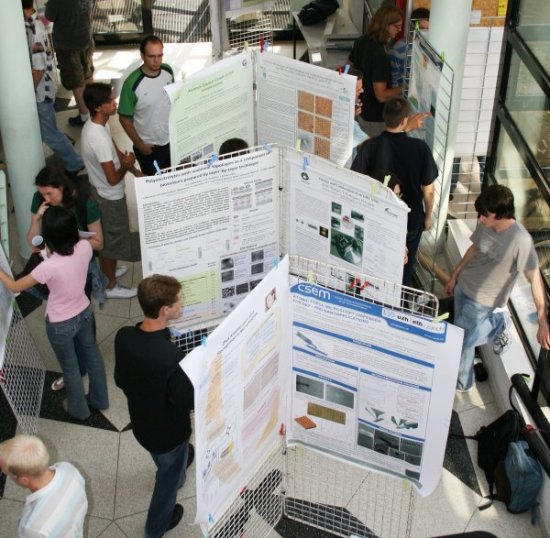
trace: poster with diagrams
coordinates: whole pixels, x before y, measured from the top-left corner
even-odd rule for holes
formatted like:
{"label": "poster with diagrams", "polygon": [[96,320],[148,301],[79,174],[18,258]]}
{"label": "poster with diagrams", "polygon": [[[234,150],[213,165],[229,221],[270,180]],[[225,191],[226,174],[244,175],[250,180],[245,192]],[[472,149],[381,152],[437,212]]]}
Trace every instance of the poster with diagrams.
{"label": "poster with diagrams", "polygon": [[343,166],[352,154],[356,78],[271,53],[254,51],[239,54],[220,61],[183,81],[167,86],[166,90],[172,102],[169,122],[172,165],[197,161],[217,153],[222,142],[231,138],[242,138],[250,145],[279,144],[317,155]]}
{"label": "poster with diagrams", "polygon": [[170,274],[182,282],[185,303],[180,320],[173,324],[178,328],[197,328],[226,316],[256,287],[282,254],[298,255],[339,266],[350,271],[349,286],[363,297],[399,304],[400,286],[393,286],[394,302],[386,291],[364,282],[357,287],[353,272],[379,276],[382,266],[384,280],[401,284],[405,248],[408,207],[388,189],[374,179],[339,167],[323,159],[306,155],[293,149],[271,146],[251,149],[249,153],[214,162],[207,161],[168,173],[140,179],[135,183],[141,246],[143,274],[147,276],[155,273]]}
{"label": "poster with diagrams", "polygon": [[253,145],[254,131],[253,68],[251,56],[247,53],[242,53],[203,69],[183,82],[177,82],[165,88],[172,103],[169,122],[171,159],[173,165],[200,160],[218,151],[222,142],[233,137],[241,138]]}
{"label": "poster with diagrams", "polygon": [[206,344],[193,350],[180,364],[195,386],[195,427],[197,463],[197,522],[211,528],[270,454],[283,424],[288,444],[302,444],[344,461],[410,480],[424,496],[435,490],[441,474],[455,390],[462,340],[462,330],[446,323],[388,308],[292,277],[286,256],[209,337]]}
{"label": "poster with diagrams", "polygon": [[435,54],[422,36],[416,32],[412,47],[411,71],[408,94],[407,96],[414,112],[430,112],[430,117],[425,121],[424,128],[424,139],[432,149],[433,148],[434,136],[435,120],[437,112],[437,101],[443,63],[441,57]]}
{"label": "poster with diagrams", "polygon": [[288,355],[281,355],[281,350],[287,348],[288,332],[284,330],[285,321],[285,305],[288,305],[288,259],[284,259],[270,274],[271,278],[263,280],[249,297],[208,338],[207,343],[183,359],[181,365],[195,386],[195,431],[197,482],[197,509],[196,522],[214,524],[247,481],[251,471],[280,440],[280,428],[284,420],[282,414],[285,392]]}
{"label": "poster with diagrams", "polygon": [[274,54],[257,54],[258,120],[258,144],[274,142],[319,156],[343,166],[351,155],[353,143],[353,128],[356,79],[350,76]]}
{"label": "poster with diagrams", "polygon": [[[4,361],[6,342],[13,314],[13,308],[14,294],[7,289],[6,286],[0,285],[0,369],[2,368]],[[0,245],[0,268],[9,275],[12,276],[12,272],[3,249]]]}
{"label": "poster with diagrams", "polygon": [[279,255],[278,240],[278,159],[275,153],[261,150],[212,165],[205,163],[174,172],[136,180],[136,190],[143,270],[144,277],[156,273],[172,275],[182,282],[185,304],[181,318],[173,324],[180,329],[225,316],[254,288],[269,271]]}

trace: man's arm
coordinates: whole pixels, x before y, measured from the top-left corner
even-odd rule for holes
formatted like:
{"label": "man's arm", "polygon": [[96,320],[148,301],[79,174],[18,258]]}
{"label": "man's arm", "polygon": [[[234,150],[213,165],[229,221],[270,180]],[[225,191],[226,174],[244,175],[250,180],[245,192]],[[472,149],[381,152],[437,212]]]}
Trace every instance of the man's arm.
{"label": "man's arm", "polygon": [[135,128],[133,118],[129,116],[119,115],[119,120],[124,130],[138,150],[141,154],[146,155],[150,155],[153,149],[153,145],[143,141],[137,132]]}
{"label": "man's arm", "polygon": [[112,186],[115,186],[123,180],[127,171],[135,170],[134,165],[135,161],[135,157],[133,153],[127,154],[129,153],[121,154],[119,151],[119,158],[121,165],[117,170],[115,167],[114,161],[102,162],[100,163],[108,183]]}
{"label": "man's arm", "polygon": [[463,269],[477,253],[478,249],[476,245],[472,244],[469,248],[464,255],[462,259],[453,272],[450,279],[445,286],[445,293],[449,296],[453,294],[453,291],[456,285],[458,276]]}
{"label": "man's arm", "polygon": [[44,75],[45,71],[45,70],[32,69],[32,76],[34,88],[36,89]]}
{"label": "man's arm", "polygon": [[374,93],[376,98],[380,103],[384,103],[394,97],[401,95],[402,91],[402,87],[400,86],[393,88],[388,88],[386,82],[373,82],[372,84]]}
{"label": "man's arm", "polygon": [[531,285],[531,290],[537,313],[538,323],[537,340],[542,347],[546,349],[550,349],[550,334],[548,322],[548,314],[545,289],[539,269],[524,272]]}
{"label": "man's arm", "polygon": [[429,185],[424,185],[422,188],[424,205],[425,207],[424,230],[430,230],[432,226],[432,214],[434,202],[434,187],[433,183]]}

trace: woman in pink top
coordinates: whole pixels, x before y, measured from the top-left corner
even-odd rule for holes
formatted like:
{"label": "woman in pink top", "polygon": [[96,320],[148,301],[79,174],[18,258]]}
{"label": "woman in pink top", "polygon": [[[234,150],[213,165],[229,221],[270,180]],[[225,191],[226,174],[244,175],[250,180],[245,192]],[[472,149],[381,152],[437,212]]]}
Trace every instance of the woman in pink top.
{"label": "woman in pink top", "polygon": [[[32,272],[16,281],[0,270],[0,281],[13,292],[20,292],[38,283],[47,284],[50,292],[46,308],[46,326],[48,338],[61,366],[67,391],[69,415],[84,421],[90,414],[89,405],[100,410],[109,407],[104,363],[96,344],[93,329],[93,314],[89,300],[86,296],[84,290],[92,249],[90,242],[79,238],[77,222],[73,212],[61,206],[52,206],[45,211],[42,220],[42,234],[51,253],[47,259],[36,267]],[[79,365],[80,363],[89,374],[89,393],[85,396]]]}

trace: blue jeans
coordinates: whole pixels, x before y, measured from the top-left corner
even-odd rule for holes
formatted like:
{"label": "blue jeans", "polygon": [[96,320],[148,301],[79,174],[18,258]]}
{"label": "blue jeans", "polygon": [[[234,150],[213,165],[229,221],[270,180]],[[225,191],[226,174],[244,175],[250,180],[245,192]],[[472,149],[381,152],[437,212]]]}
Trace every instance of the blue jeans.
{"label": "blue jeans", "polygon": [[78,154],[69,140],[63,132],[58,128],[53,101],[37,102],[38,115],[42,139],[63,161],[66,169],[71,172],[76,172],[84,167],[84,163],[82,157]]}
{"label": "blue jeans", "polygon": [[145,533],[146,538],[159,538],[165,533],[171,521],[176,501],[177,491],[185,483],[189,440],[189,438],[169,452],[159,453],[150,453],[157,467],[154,489],[149,508],[146,522]]}
{"label": "blue jeans", "polygon": [[[89,404],[98,409],[105,409],[109,406],[105,368],[94,337],[94,318],[90,305],[79,314],[63,322],[50,322],[46,317],[46,328],[47,336],[61,366],[68,399],[68,411],[70,415],[81,420],[88,418],[90,414]],[[81,375],[81,371],[87,372],[89,377],[89,393],[86,397]]]}
{"label": "blue jeans", "polygon": [[476,302],[468,297],[457,284],[454,291],[454,301],[455,315],[454,324],[464,330],[464,338],[457,382],[457,389],[464,390],[471,388],[474,382],[474,371],[473,366],[476,346],[482,345],[492,340],[506,330],[507,318],[503,312],[494,312],[494,307],[487,307]]}
{"label": "blue jeans", "polygon": [[407,231],[406,244],[408,251],[408,260],[404,267],[402,285],[412,287],[414,270],[416,265],[416,256],[424,228],[423,222],[415,227],[414,227]]}

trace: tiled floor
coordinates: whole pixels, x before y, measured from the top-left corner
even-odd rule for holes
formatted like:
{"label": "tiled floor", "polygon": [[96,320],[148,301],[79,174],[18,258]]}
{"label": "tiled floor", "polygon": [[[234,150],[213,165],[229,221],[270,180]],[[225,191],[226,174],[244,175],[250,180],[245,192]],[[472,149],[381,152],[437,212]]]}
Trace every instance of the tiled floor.
{"label": "tiled floor", "polygon": [[[102,310],[95,306],[98,342],[108,370],[110,408],[84,425],[69,422],[61,408],[62,393],[52,393],[50,383],[60,369],[46,338],[44,320],[44,306],[39,307],[26,317],[28,328],[42,356],[48,372],[38,433],[52,449],[52,460],[67,460],[75,464],[86,478],[89,506],[85,536],[111,538],[142,536],[146,512],[154,480],[154,465],[146,451],[137,444],[129,427],[129,420],[124,394],[115,386],[112,375],[114,362],[113,338],[116,332],[123,325],[132,324],[142,318],[137,299],[125,300],[109,300]],[[435,493],[426,499],[417,496],[411,522],[411,535],[415,537],[435,536],[477,530],[489,531],[500,537],[542,537],[540,528],[531,526],[528,514],[512,515],[499,503],[484,511],[477,510],[483,502],[480,492],[486,493],[484,478],[475,464],[475,442],[454,439],[449,442],[442,479]],[[472,393],[456,395],[452,428],[462,427],[465,433],[472,434],[499,415],[488,384],[481,384]],[[10,481],[0,481],[0,538],[15,536],[17,521],[26,493]],[[183,537],[203,536],[198,527],[192,525],[195,509],[195,465],[189,468],[188,480],[177,498],[185,507],[184,521],[166,536]],[[345,505],[360,521],[364,508],[356,501],[361,498],[362,489],[371,487],[365,480],[355,492],[346,492],[335,504]],[[277,528],[282,536],[323,536],[317,529],[288,524]],[[120,282],[127,286],[136,286],[142,278],[141,263],[134,263]],[[103,72],[114,75],[122,69],[114,61],[117,55],[102,51],[101,61]],[[121,149],[130,149],[130,144],[116,121],[110,121],[114,136]],[[4,404],[0,432],[4,435],[15,425]],[[62,111],[58,115],[60,125],[65,126],[67,118],[74,111]],[[67,127],[67,132],[77,140],[80,132]],[[342,477],[350,468],[339,463],[342,467]],[[256,535],[265,536],[269,532],[265,528]],[[324,486],[321,481],[317,490],[322,491]]]}

